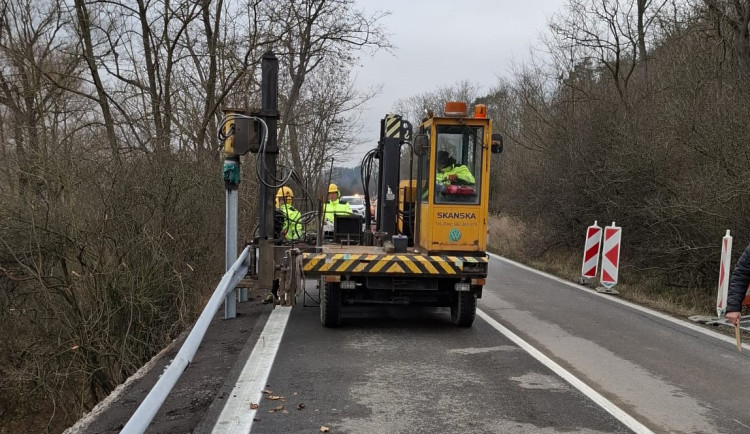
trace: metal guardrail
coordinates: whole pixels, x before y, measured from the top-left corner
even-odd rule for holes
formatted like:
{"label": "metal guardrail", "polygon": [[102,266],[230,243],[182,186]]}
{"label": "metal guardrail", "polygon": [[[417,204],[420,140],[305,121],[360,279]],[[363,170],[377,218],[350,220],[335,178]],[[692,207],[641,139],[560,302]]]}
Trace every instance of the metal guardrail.
{"label": "metal guardrail", "polygon": [[226,296],[239,282],[247,273],[249,252],[251,247],[247,246],[239,257],[224,275],[213,294],[178,353],[152,389],[121,431],[122,434],[141,434],[145,431],[156,414],[163,404],[172,389],[193,358],[203,338],[212,319],[220,307]]}

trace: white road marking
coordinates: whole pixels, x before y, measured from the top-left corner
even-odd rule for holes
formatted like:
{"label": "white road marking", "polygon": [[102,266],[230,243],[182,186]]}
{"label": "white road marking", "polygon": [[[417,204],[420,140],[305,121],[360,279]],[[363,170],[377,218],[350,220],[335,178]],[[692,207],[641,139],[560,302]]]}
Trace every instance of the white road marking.
{"label": "white road marking", "polygon": [[652,431],[583,382],[539,351],[478,308],[477,315],[533,357],[581,392],[598,405],[636,433],[653,433]]}
{"label": "white road marking", "polygon": [[[680,320],[665,314],[621,299],[613,296],[599,293],[588,289],[582,286],[547,273],[540,271],[519,263],[492,253],[488,253],[489,256],[515,266],[562,283],[591,295],[601,297],[651,315],[670,322],[704,334],[731,344],[734,347],[736,343],[734,338],[722,334],[696,325],[692,323]],[[750,350],[750,345],[743,343],[743,349]]]}
{"label": "white road marking", "polygon": [[508,346],[485,347],[481,348],[466,348],[454,349],[448,350],[448,353],[452,353],[464,355],[469,355],[486,353],[496,351],[517,351],[517,348],[512,346],[506,345]]}
{"label": "white road marking", "polygon": [[257,411],[251,408],[251,404],[259,404],[279,347],[292,308],[276,306],[270,316],[231,393],[222,411],[212,432],[213,434],[234,433],[246,434],[250,432]]}

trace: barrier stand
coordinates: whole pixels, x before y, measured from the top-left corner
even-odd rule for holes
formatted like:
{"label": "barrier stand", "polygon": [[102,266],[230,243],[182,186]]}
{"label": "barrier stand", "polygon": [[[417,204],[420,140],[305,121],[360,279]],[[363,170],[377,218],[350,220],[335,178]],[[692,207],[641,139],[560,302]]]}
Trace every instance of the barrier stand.
{"label": "barrier stand", "polygon": [[593,225],[587,228],[585,244],[582,265],[582,275],[580,283],[584,285],[588,284],[596,277],[598,270],[600,248],[601,246],[602,228],[598,226],[596,220]]}
{"label": "barrier stand", "polygon": [[[701,315],[694,315],[687,318],[694,322],[709,325],[726,327],[730,329],[735,328],[726,319],[724,316],[726,312],[726,302],[728,294],[728,286],[731,274],[731,258],[732,238],[730,234],[730,230],[726,230],[726,234],[722,239],[722,249],[719,275],[717,301],[716,307],[717,317]],[[750,316],[744,316],[740,319],[739,328],[744,331],[750,332]],[[743,300],[743,307],[747,307],[750,303],[750,295]]]}
{"label": "barrier stand", "polygon": [[730,234],[730,230],[727,230],[725,235],[722,240],[722,246],[717,298],[716,310],[718,318],[723,318],[726,312],[726,304],[728,293],[728,287],[730,276],[731,258],[732,238]]}
{"label": "barrier stand", "polygon": [[616,284],[618,279],[621,237],[621,227],[617,227],[613,220],[612,225],[604,228],[604,239],[602,251],[602,266],[600,280],[602,287],[595,288],[598,292],[617,295],[620,293],[613,288]]}

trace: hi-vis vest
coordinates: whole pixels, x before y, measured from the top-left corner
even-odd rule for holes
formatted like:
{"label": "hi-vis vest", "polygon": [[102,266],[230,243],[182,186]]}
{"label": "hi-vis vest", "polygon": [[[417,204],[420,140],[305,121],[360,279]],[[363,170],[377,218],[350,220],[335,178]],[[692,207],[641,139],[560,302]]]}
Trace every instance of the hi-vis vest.
{"label": "hi-vis vest", "polygon": [[475,178],[465,165],[453,165],[444,168],[436,174],[436,180],[438,184],[448,185],[452,182],[448,179],[450,175],[456,175],[457,181],[458,184],[469,185],[475,185]]}
{"label": "hi-vis vest", "polygon": [[351,215],[352,213],[351,209],[349,204],[344,204],[340,203],[338,199],[333,201],[329,201],[325,204],[324,211],[324,216],[325,220],[330,222],[334,222],[334,215]]}
{"label": "hi-vis vest", "polygon": [[284,216],[284,220],[282,230],[283,235],[285,240],[296,240],[302,237],[301,213],[289,204],[283,204],[278,209]]}

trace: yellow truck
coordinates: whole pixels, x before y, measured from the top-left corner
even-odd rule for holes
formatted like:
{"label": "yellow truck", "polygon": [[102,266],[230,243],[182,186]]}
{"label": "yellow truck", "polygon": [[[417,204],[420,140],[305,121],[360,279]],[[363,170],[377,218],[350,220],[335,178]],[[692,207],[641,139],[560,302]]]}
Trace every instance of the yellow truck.
{"label": "yellow truck", "polygon": [[372,217],[366,208],[364,223],[356,216],[335,216],[333,242],[319,245],[316,250],[302,253],[302,266],[306,276],[317,276],[320,283],[320,312],[322,324],[327,327],[339,327],[343,308],[360,304],[399,304],[450,307],[452,322],[459,326],[471,326],[475,318],[477,298],[481,297],[488,270],[486,248],[488,235],[487,226],[491,156],[502,151],[502,136],[492,133],[492,123],[483,105],[478,105],[469,114],[463,102],[447,102],[442,117],[429,114],[421,123],[413,137],[412,125],[397,115],[387,115],[381,122],[381,133],[377,148],[369,152],[363,160],[365,203],[370,203],[368,168],[377,160],[377,189],[376,226],[371,230]]}

